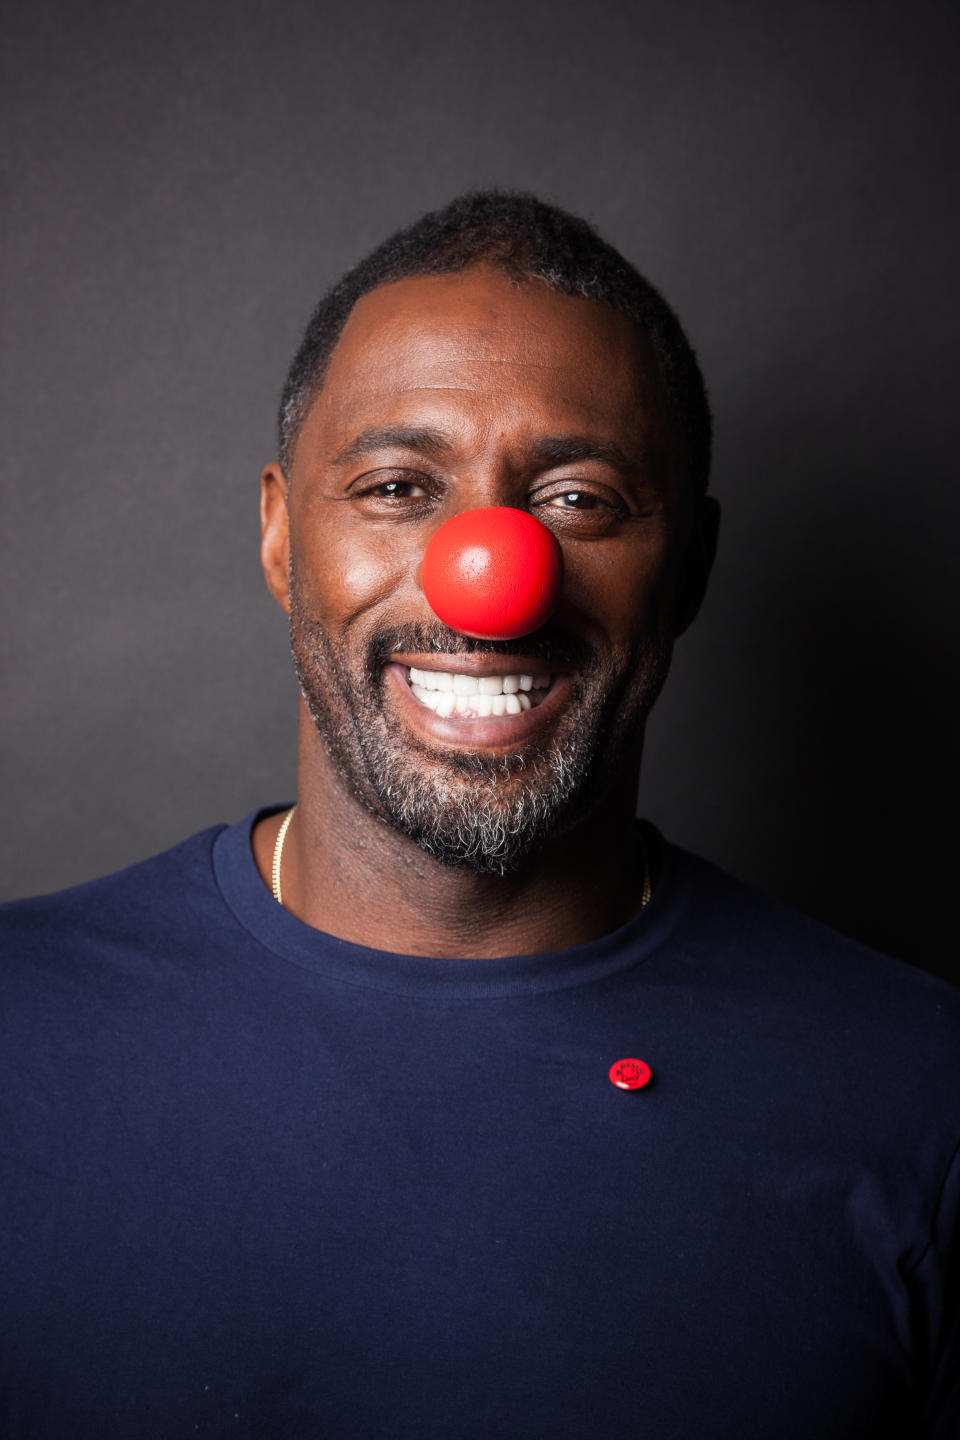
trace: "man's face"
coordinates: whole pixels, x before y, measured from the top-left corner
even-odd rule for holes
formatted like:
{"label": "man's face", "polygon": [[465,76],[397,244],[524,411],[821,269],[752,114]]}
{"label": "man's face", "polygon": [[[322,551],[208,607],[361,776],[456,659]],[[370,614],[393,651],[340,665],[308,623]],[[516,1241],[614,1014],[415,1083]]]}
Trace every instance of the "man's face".
{"label": "man's face", "polygon": [[[410,279],[380,287],[357,302],[333,354],[323,386],[299,435],[288,485],[274,466],[264,478],[264,561],[271,590],[290,609],[292,646],[304,699],[329,756],[356,799],[440,860],[484,871],[507,871],[624,786],[635,786],[645,718],[665,678],[674,637],[692,616],[706,573],[702,509],[689,491],[652,356],[633,324],[609,308],[532,283],[517,286],[493,268],[477,267],[458,275]],[[555,534],[563,550],[564,576],[560,607],[542,630],[514,641],[473,641],[450,630],[431,612],[420,587],[420,566],[427,543],[441,524],[462,510],[497,505],[528,509]],[[477,698],[471,692],[513,691],[514,697]]]}

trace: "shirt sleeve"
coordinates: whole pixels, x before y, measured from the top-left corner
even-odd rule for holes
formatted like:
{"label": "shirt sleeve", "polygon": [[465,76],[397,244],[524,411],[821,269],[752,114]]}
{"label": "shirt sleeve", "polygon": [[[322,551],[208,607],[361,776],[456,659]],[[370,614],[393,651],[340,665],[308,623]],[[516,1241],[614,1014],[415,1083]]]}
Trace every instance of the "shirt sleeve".
{"label": "shirt sleeve", "polygon": [[931,1229],[930,1241],[913,1273],[916,1332],[920,1343],[918,1359],[924,1399],[922,1436],[927,1440],[956,1440],[960,1433],[960,1147],[958,1143],[940,1191]]}

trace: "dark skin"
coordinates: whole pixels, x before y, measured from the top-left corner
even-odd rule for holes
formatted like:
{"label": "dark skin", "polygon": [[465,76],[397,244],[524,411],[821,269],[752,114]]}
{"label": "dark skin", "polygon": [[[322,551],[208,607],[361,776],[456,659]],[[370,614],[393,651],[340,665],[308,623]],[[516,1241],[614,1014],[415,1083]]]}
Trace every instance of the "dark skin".
{"label": "dark skin", "polygon": [[[291,550],[303,598],[346,657],[360,656],[375,626],[437,623],[418,584],[423,551],[435,530],[458,511],[497,504],[529,509],[557,536],[564,553],[564,583],[556,621],[600,650],[616,673],[629,678],[639,647],[653,631],[670,642],[694,619],[716,547],[716,502],[693,495],[647,341],[629,320],[603,305],[557,293],[537,281],[518,286],[491,267],[479,266],[458,275],[410,279],[380,287],[358,301],[336,346],[325,380],[298,437],[289,477],[274,463],[262,474],[262,558],[268,589],[287,610]],[[367,809],[337,771],[302,700],[299,721],[299,804],[284,845],[283,902],[302,922],[377,950],[467,959],[549,951],[588,942],[623,924],[640,907],[634,817],[643,725],[601,800],[582,820],[505,877],[442,864]],[[398,671],[384,683],[386,713],[397,739],[416,738],[422,764],[440,766],[450,749],[514,752],[546,743],[568,700],[560,683],[550,705],[496,722],[442,720],[410,699]],[[442,656],[394,654],[395,663],[488,673],[536,668],[483,653],[444,662]],[[254,858],[267,885],[281,815],[260,821],[253,836]]]}

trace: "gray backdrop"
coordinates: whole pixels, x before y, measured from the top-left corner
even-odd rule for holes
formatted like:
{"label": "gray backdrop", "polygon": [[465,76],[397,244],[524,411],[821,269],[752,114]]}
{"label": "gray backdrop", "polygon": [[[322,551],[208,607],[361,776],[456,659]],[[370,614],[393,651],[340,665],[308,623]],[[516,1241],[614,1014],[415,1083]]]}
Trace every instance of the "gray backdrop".
{"label": "gray backdrop", "polygon": [[4,521],[3,893],[10,897],[80,881],[169,845],[196,829],[294,795],[294,694],[283,618],[267,597],[257,568],[259,468],[273,455],[273,408],[286,365],[317,294],[386,232],[470,185],[526,186],[589,217],[666,291],[691,333],[712,388],[718,430],[715,490],[726,508],[721,554],[705,613],[683,645],[651,732],[641,806],[673,837],[860,938],[945,974],[955,962],[954,810],[947,789],[956,630],[950,612],[956,527],[956,31],[950,4],[590,3],[351,3],[37,3],[5,7]]}

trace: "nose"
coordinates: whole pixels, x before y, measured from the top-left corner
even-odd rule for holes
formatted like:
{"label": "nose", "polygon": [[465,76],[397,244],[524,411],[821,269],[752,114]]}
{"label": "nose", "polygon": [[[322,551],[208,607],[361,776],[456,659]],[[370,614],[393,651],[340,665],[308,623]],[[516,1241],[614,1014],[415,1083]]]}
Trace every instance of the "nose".
{"label": "nose", "polygon": [[544,624],[558,604],[562,575],[562,551],[554,535],[529,512],[500,505],[460,512],[444,523],[429,540],[422,563],[421,582],[426,599],[440,621],[465,636],[482,639],[512,639],[527,635]]}

